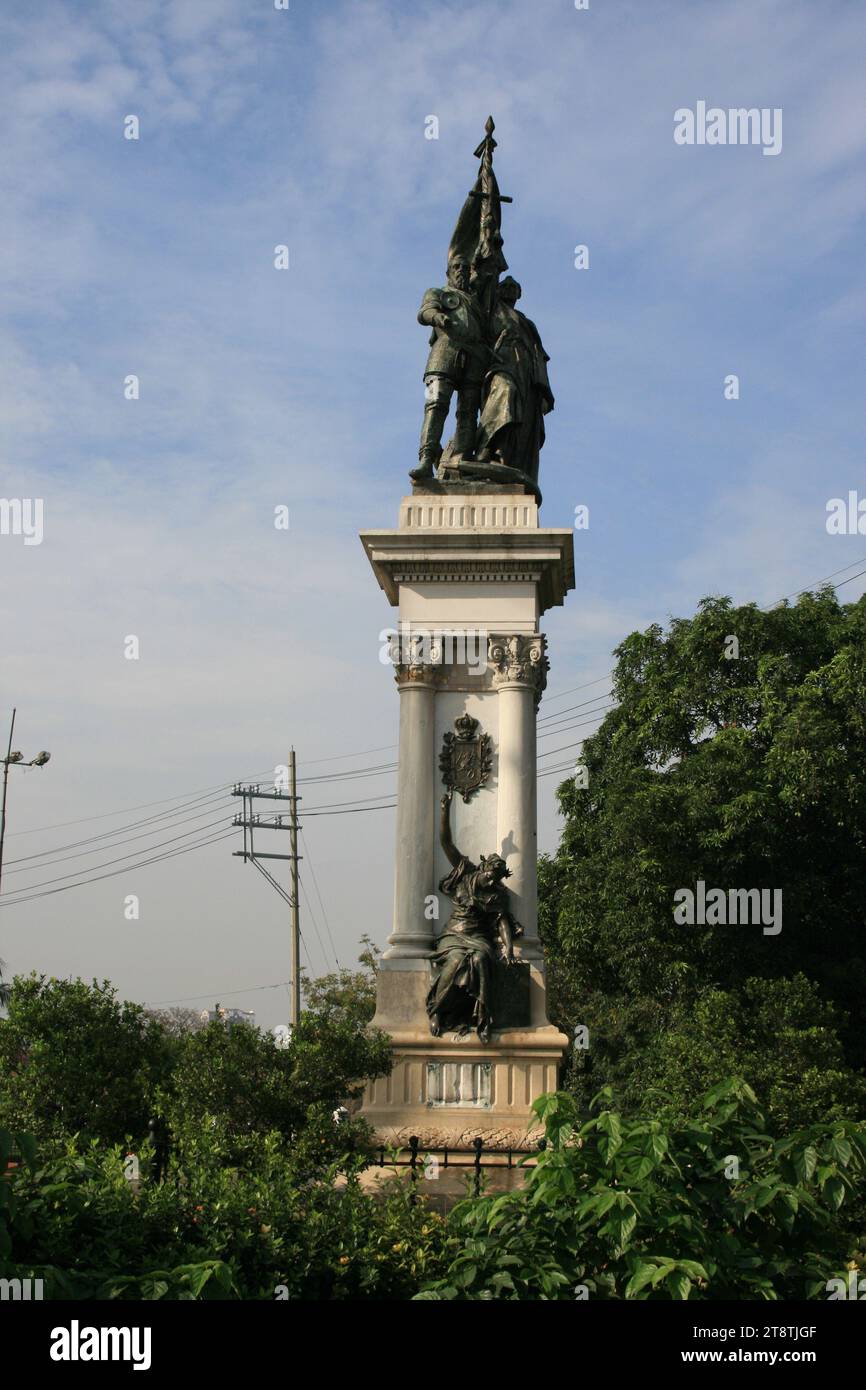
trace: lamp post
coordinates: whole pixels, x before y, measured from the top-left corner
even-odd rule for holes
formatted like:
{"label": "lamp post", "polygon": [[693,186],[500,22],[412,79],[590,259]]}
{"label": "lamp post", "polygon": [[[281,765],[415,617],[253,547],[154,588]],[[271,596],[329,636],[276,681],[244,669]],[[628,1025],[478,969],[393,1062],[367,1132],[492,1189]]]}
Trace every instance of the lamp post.
{"label": "lamp post", "polygon": [[2,808],[0,808],[0,886],[2,882],[3,849],[6,827],[6,812],[8,779],[10,767],[19,766],[42,767],[48,762],[51,756],[49,752],[42,750],[29,762],[25,762],[21,751],[12,751],[12,742],[16,712],[13,708],[7,752],[2,760],[3,768]]}

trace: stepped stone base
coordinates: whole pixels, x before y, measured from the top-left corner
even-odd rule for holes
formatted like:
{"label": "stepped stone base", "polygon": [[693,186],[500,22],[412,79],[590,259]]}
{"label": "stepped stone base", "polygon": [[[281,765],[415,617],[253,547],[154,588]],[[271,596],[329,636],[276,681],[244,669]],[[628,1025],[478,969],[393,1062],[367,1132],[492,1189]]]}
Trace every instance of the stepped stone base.
{"label": "stepped stone base", "polygon": [[474,1032],[461,1036],[451,1033],[434,1039],[426,1025],[417,1024],[430,979],[428,970],[381,972],[378,1010],[373,1023],[390,1033],[394,1063],[392,1073],[367,1085],[360,1114],[376,1131],[380,1144],[404,1148],[413,1134],[423,1146],[470,1146],[475,1138],[483,1138],[485,1150],[535,1146],[543,1133],[530,1107],[540,1095],[557,1089],[559,1068],[569,1039],[545,1020],[526,1027],[494,1030],[489,1043],[483,1045]]}

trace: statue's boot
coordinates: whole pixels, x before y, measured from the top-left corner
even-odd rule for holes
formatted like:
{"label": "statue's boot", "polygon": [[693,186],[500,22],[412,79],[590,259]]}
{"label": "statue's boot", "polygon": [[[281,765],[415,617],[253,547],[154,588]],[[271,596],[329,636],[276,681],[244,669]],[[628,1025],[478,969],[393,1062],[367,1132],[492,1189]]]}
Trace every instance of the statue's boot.
{"label": "statue's boot", "polygon": [[419,466],[409,472],[410,479],[415,482],[421,482],[433,479],[435,475],[435,470],[442,453],[441,444],[423,446],[419,454]]}
{"label": "statue's boot", "polygon": [[430,391],[426,400],[419,449],[419,464],[417,468],[410,471],[409,477],[415,482],[422,482],[433,478],[435,468],[442,455],[441,439],[450,404],[451,388],[437,378],[434,383],[435,389]]}
{"label": "statue's boot", "polygon": [[452,449],[452,453],[466,459],[473,459],[477,421],[480,402],[480,388],[465,388],[459,395],[455,423],[455,431]]}

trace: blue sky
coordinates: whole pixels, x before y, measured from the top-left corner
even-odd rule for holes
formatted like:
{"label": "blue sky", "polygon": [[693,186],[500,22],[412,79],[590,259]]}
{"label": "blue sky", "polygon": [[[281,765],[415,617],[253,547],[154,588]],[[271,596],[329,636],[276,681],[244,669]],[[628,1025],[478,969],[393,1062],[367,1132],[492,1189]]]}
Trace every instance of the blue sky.
{"label": "blue sky", "polygon": [[[392,616],[367,567],[356,532],[393,523],[417,449],[426,336],[414,319],[424,288],[440,282],[451,227],[476,170],[472,153],[489,111],[496,119],[506,255],[549,351],[556,406],[542,459],[543,520],[568,526],[578,503],[590,506],[590,530],[576,533],[577,586],[566,607],[547,616],[553,670],[542,716],[604,693],[605,683],[565,695],[609,671],[611,650],[631,629],[691,611],[707,592],[768,604],[866,556],[866,536],[827,536],[826,500],[866,486],[863,463],[864,206],[866,8],[857,3],[756,0],[688,4],[553,0],[413,6],[370,0],[294,0],[285,12],[262,0],[150,0],[20,5],[0,5],[2,64],[1,496],[44,498],[46,535],[40,547],[0,536],[0,711],[19,706],[17,744],[54,753],[46,770],[14,773],[4,889],[18,892],[115,858],[123,848],[57,864],[52,849],[136,820],[146,812],[59,826],[268,771],[294,741],[305,778],[389,763],[398,707],[377,641]],[[0,951],[11,969],[112,977],[126,995],[151,1001],[228,992],[287,979],[285,908],[223,843],[0,911]],[[363,931],[383,943],[390,928],[393,811],[309,820],[307,881],[325,952],[307,922],[313,968],[333,957],[323,913],[343,961]],[[783,108],[783,151],[772,159],[755,147],[676,146],[674,110],[697,104]],[[390,792],[392,772],[355,782],[304,784],[307,807]],[[228,997],[273,1024],[285,1016],[284,990]],[[541,781],[541,842],[555,845],[554,776]],[[159,823],[160,840],[226,812],[219,799],[195,806],[200,822]],[[273,270],[275,244],[290,246],[290,271]],[[290,506],[290,532],[273,530],[275,505]],[[141,660],[123,660],[123,638],[140,637]],[[575,244],[590,246],[590,270],[574,270]],[[140,920],[124,920],[124,897],[140,895]],[[123,139],[124,116],[140,117],[140,140]],[[724,377],[740,376],[740,400],[724,400]],[[140,376],[140,400],[123,399],[127,374]],[[424,139],[427,116],[439,117],[439,140]],[[864,591],[859,578],[839,591],[851,600]]]}

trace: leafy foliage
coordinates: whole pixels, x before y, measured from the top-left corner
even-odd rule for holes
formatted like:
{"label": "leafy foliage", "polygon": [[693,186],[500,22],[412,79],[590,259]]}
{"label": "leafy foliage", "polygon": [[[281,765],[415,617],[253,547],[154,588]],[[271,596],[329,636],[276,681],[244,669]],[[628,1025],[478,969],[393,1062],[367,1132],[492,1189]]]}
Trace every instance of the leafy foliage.
{"label": "leafy foliage", "polygon": [[[866,599],[843,607],[829,588],[768,612],[720,598],[703,600],[696,617],[630,635],[618,650],[614,686],[618,704],[583,748],[589,787],[563,784],[558,795],[567,820],[558,853],[540,864],[541,930],[549,956],[552,1010],[563,1027],[589,1026],[589,1051],[575,1057],[567,1083],[585,1105],[601,1083],[611,1083],[628,1109],[641,1103],[650,1087],[669,1093],[684,1116],[700,1088],[735,1071],[754,1083],[773,1114],[793,1124],[834,1114],[862,1115],[866,1041],[858,1022],[866,981],[862,925],[866,875]],[[698,882],[725,888],[773,887],[783,892],[783,927],[779,935],[764,935],[759,925],[682,926],[673,919],[674,892]],[[731,635],[739,639],[738,659],[725,659]]]}
{"label": "leafy foliage", "polygon": [[273,1036],[246,1024],[227,1025],[220,1019],[193,1030],[185,1019],[160,1019],[133,1003],[119,1001],[110,983],[57,980],[34,975],[12,981],[8,1018],[0,1021],[0,1124],[61,1148],[72,1135],[110,1145],[143,1139],[154,1111],[167,1122],[175,1149],[195,1140],[206,1128],[233,1150],[234,1161],[240,1161],[265,1133],[279,1132],[287,1145],[297,1144],[308,1125],[308,1161],[329,1161],[345,1140],[334,1135],[330,1117],[335,1108],[358,1097],[366,1079],[386,1074],[391,1064],[386,1035],[369,1027],[373,954],[368,942],[363,956],[364,972],[342,972],[307,985],[308,1003],[287,1047],[278,1046]]}
{"label": "leafy foliage", "polygon": [[0,1022],[0,1123],[11,1130],[29,1133],[41,1139],[60,1140],[79,1131],[110,1144],[122,1142],[125,1136],[141,1137],[146,1131],[152,1088],[167,1074],[173,1059],[163,1031],[138,1004],[118,1001],[111,983],[61,980],[35,975],[15,978],[10,987],[7,1018]]}
{"label": "leafy foliage", "polygon": [[534,1106],[545,1125],[547,1145],[521,1191],[464,1203],[452,1215],[451,1262],[447,1273],[417,1297],[448,1300],[531,1299],[795,1299],[826,1296],[826,1281],[839,1275],[854,1236],[846,1236],[838,1219],[839,1209],[855,1194],[866,1170],[866,1126],[845,1121],[803,1129],[782,1140],[772,1138],[751,1087],[731,1079],[707,1093],[701,1118],[673,1128],[647,1116],[628,1120],[612,1108],[609,1090],[595,1098],[592,1116],[582,1122],[573,1097],[564,1092],[543,1097]]}
{"label": "leafy foliage", "polygon": [[442,1267],[443,1229],[440,1219],[410,1202],[406,1183],[395,1182],[382,1198],[371,1197],[360,1188],[358,1162],[347,1155],[313,1180],[302,1162],[287,1161],[281,1135],[264,1135],[244,1168],[233,1168],[222,1140],[205,1132],[163,1185],[143,1182],[138,1190],[124,1178],[121,1150],[76,1149],[0,1180],[0,1193],[14,1203],[16,1222],[7,1252],[13,1260],[0,1273],[44,1279],[46,1298],[149,1299],[304,1299],[406,1298]]}
{"label": "leafy foliage", "polygon": [[279,1046],[273,1037],[243,1023],[226,1028],[219,1019],[180,1039],[174,1072],[157,1097],[158,1110],[165,1116],[177,1146],[195,1144],[203,1129],[209,1129],[229,1145],[233,1161],[242,1161],[263,1134],[278,1131],[289,1145],[303,1144],[307,1162],[316,1168],[329,1161],[345,1143],[345,1135],[337,1135],[330,1116],[339,1106],[360,1096],[365,1080],[386,1074],[392,1064],[387,1035],[368,1026],[367,979],[344,971],[307,986],[308,1008],[304,1010],[287,1046]]}

